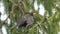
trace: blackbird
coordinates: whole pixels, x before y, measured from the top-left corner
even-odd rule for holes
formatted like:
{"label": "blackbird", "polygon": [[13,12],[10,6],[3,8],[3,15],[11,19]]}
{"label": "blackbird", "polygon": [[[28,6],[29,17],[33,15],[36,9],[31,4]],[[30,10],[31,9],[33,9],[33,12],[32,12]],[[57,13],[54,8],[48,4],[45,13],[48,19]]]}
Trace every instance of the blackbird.
{"label": "blackbird", "polygon": [[34,18],[33,17],[34,13],[29,13],[25,15],[20,18],[16,25],[15,24],[12,28],[20,27],[25,26],[26,27],[27,25],[27,27],[32,25],[34,22]]}

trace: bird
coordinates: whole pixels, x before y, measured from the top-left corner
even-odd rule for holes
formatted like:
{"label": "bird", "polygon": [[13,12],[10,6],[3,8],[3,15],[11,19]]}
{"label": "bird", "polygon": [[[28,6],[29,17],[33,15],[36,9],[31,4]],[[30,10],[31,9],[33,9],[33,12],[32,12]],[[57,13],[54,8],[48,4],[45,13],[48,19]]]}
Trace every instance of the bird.
{"label": "bird", "polygon": [[17,24],[12,27],[12,29],[18,27],[24,27],[22,26],[26,27],[31,26],[34,22],[34,17],[32,16],[36,13],[29,13],[25,15],[20,18],[18,22],[17,20]]}

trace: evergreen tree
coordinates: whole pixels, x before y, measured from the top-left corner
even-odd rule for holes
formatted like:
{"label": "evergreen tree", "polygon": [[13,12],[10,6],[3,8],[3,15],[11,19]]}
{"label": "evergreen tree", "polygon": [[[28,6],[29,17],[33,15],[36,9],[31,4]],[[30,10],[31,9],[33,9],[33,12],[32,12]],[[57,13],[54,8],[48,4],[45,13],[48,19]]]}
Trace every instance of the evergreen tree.
{"label": "evergreen tree", "polygon": [[[3,2],[5,7],[5,11],[8,16],[6,19],[6,20],[2,21],[0,19],[0,30],[3,24],[4,25],[6,26],[7,34],[42,34],[40,33],[45,34],[58,34],[58,33],[60,30],[59,24],[60,20],[60,0],[2,0],[2,2]],[[30,11],[33,10],[31,11],[36,13],[34,16],[34,23],[30,28],[24,27],[23,27],[16,29],[16,28],[12,30],[11,31],[11,27],[20,19],[20,17],[28,13],[30,12],[28,11]],[[39,14],[40,7],[39,9],[39,7],[41,3],[44,7],[45,11],[44,15]],[[34,5],[35,1],[37,1],[38,9],[36,11]],[[7,19],[10,19],[10,24],[7,24],[8,22],[7,23]],[[56,12],[53,11],[54,9],[55,11]],[[53,12],[54,12],[54,13],[53,14]],[[48,16],[47,17],[47,15],[48,15]],[[2,25],[1,26],[1,24],[2,24]]]}

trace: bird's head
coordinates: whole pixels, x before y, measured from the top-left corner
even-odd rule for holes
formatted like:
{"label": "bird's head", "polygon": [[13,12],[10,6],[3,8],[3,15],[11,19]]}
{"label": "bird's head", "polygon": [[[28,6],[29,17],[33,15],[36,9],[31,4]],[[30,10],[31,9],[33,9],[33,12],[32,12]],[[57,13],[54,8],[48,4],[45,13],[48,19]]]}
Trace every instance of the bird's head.
{"label": "bird's head", "polygon": [[37,13],[34,12],[29,13],[31,16],[33,16]]}
{"label": "bird's head", "polygon": [[36,15],[36,12],[35,11],[31,9],[28,13],[32,16]]}

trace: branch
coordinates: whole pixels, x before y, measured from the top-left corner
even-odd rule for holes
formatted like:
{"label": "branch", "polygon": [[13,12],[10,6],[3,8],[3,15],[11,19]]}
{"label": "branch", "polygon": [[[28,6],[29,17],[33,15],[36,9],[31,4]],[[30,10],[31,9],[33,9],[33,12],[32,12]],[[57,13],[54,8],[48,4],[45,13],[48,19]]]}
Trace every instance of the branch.
{"label": "branch", "polygon": [[3,21],[1,21],[1,26],[5,24],[8,24],[4,22],[10,17],[11,13],[9,13],[9,14],[5,20]]}

